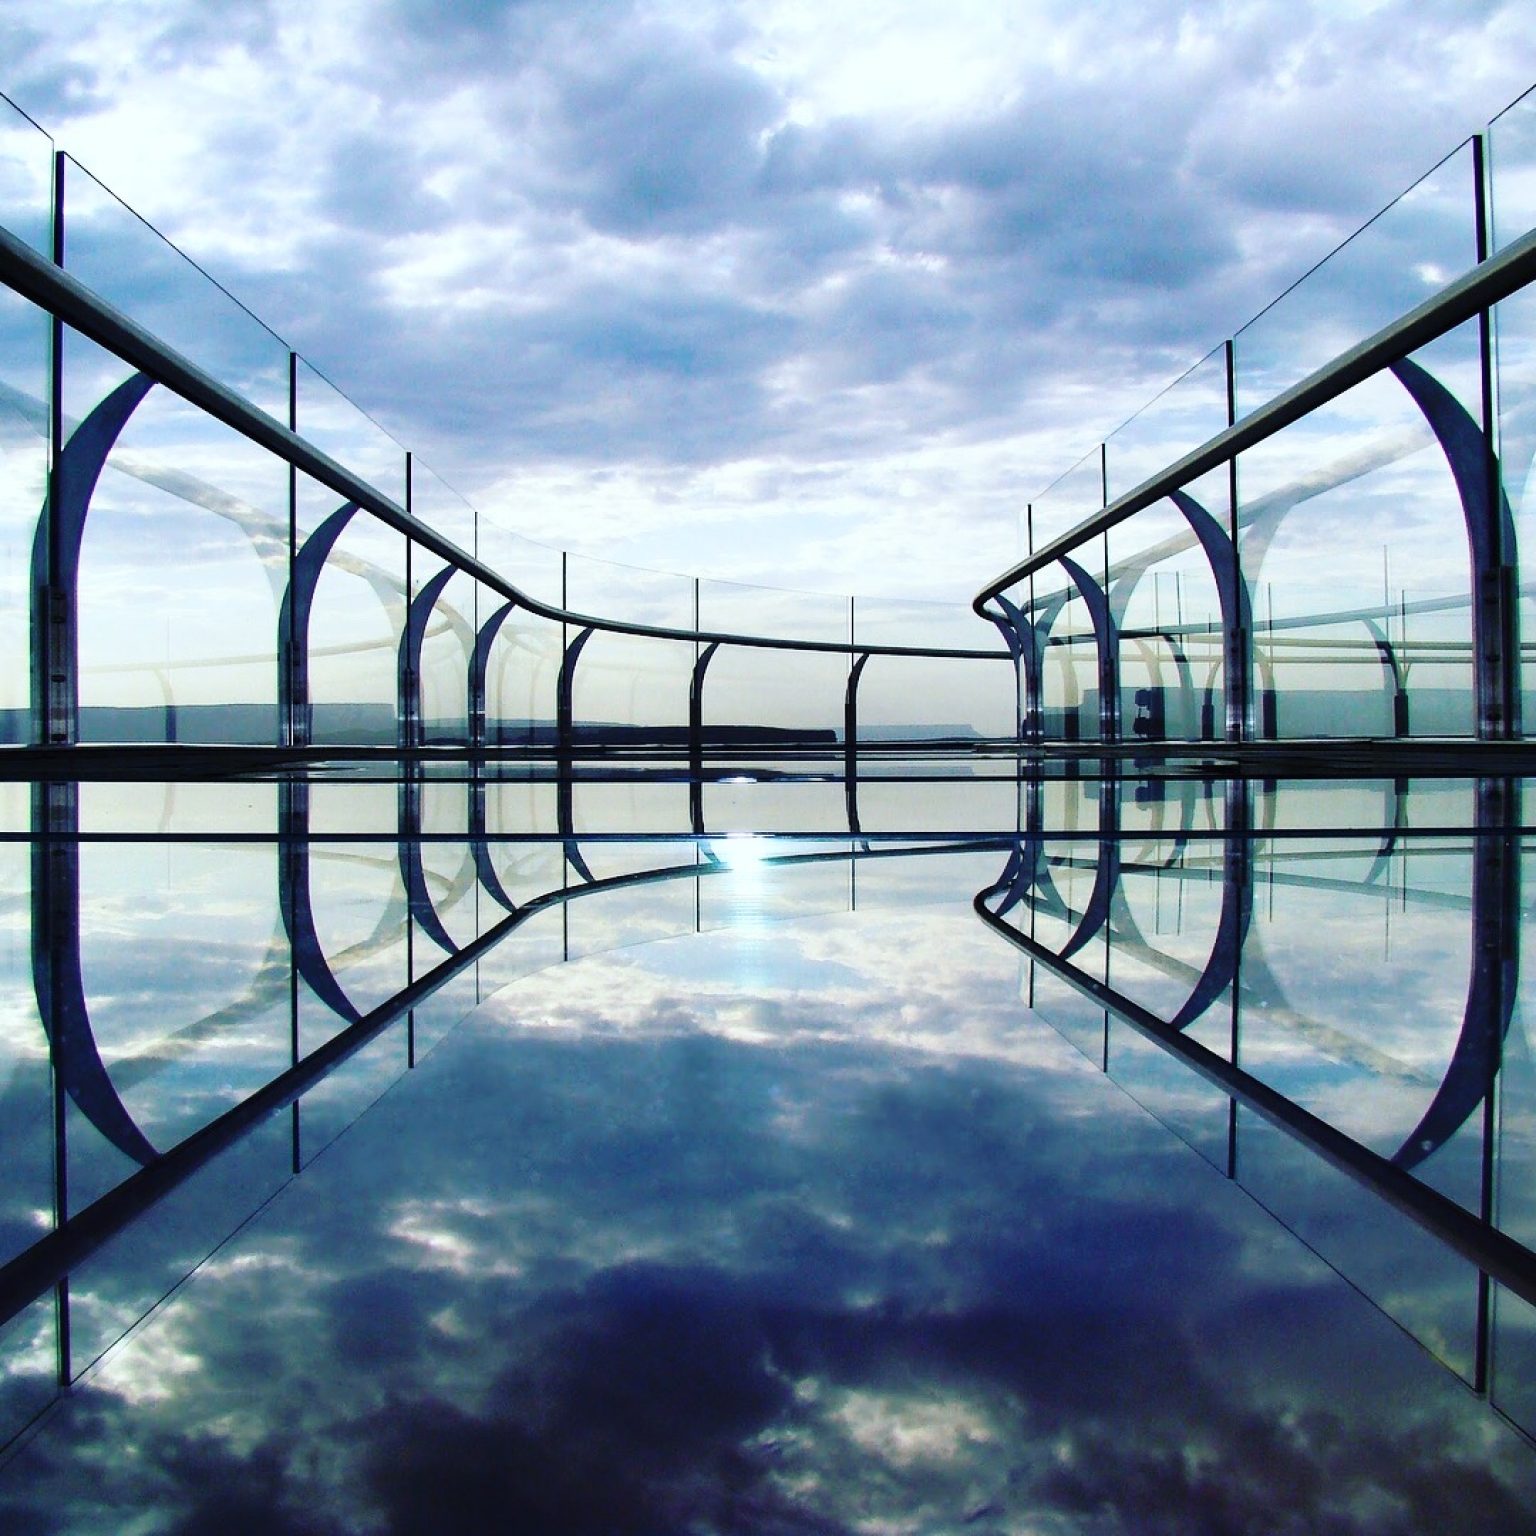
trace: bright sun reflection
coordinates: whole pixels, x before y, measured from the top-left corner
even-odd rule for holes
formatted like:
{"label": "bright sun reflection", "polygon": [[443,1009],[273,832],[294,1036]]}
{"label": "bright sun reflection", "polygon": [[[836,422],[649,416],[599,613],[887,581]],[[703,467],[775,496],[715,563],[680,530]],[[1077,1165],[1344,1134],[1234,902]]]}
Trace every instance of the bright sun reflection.
{"label": "bright sun reflection", "polygon": [[709,849],[721,863],[737,869],[748,869],[758,867],[772,854],[772,840],[751,834],[731,834],[725,838],[712,840]]}

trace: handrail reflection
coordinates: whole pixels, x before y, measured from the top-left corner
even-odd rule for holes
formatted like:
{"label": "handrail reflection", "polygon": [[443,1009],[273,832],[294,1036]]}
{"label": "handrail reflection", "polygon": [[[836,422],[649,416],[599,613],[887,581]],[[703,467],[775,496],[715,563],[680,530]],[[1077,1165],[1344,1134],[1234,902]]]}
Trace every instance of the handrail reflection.
{"label": "handrail reflection", "polygon": [[[1224,794],[1226,827],[1201,835],[1220,840],[1221,905],[1208,958],[1199,968],[1159,952],[1143,933],[1126,895],[1126,878],[1135,874],[1207,882],[1219,866],[1214,858],[1193,868],[1160,860],[1140,863],[1125,858],[1125,846],[1148,836],[1143,830],[1122,827],[1118,790],[1107,783],[1100,788],[1100,827],[1092,855],[1049,857],[1038,795],[1026,798],[1025,824],[998,879],[974,897],[974,910],[988,927],[1048,972],[1197,1074],[1404,1213],[1479,1268],[1484,1288],[1489,1277],[1536,1305],[1536,1255],[1495,1226],[1493,1208],[1494,1137],[1493,1094],[1515,1008],[1521,919],[1518,784],[1486,777],[1475,782],[1473,820],[1465,840],[1472,867],[1470,899],[1442,898],[1469,914],[1472,963],[1455,1043],[1437,1078],[1411,1074],[1433,1090],[1428,1102],[1389,1156],[1373,1150],[1239,1064],[1240,1009],[1258,1008],[1266,1026],[1317,1027],[1287,1006],[1253,924],[1255,865],[1250,785],[1233,780]],[[1480,1116],[1480,1187],[1473,1210],[1440,1192],[1417,1173]],[[1152,1011],[1110,980],[1112,958],[1123,953],[1188,987],[1183,1003],[1165,1013]],[[1407,834],[1402,793],[1364,879],[1350,882],[1289,873],[1292,883],[1360,892],[1377,887],[1392,849]],[[1225,994],[1232,1000],[1232,1045],[1225,1055],[1190,1035],[1190,1028]],[[1095,881],[1080,911],[1063,898],[1052,871],[1066,868],[1086,871],[1091,862]],[[1034,933],[1036,917],[1044,915],[1064,935],[1048,945]],[[1091,968],[1079,957],[1095,939],[1103,943],[1100,963]],[[1487,1344],[1486,1294],[1480,1303],[1480,1350]],[[1229,1149],[1229,1176],[1234,1172],[1235,1146]]]}

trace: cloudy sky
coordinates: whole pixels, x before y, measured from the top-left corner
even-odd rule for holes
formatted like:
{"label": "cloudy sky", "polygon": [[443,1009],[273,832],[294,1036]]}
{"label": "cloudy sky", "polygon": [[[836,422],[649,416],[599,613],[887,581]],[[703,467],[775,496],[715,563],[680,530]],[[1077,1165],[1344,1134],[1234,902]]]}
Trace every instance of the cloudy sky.
{"label": "cloudy sky", "polygon": [[1487,0],[1082,4],[1075,0],[893,0],[849,6],[705,0],[267,0],[231,8],[194,0],[7,0],[2,90],[482,509],[539,538],[640,563],[813,588],[963,598],[1013,557],[1020,505],[1530,83],[1536,20],[1528,5]]}

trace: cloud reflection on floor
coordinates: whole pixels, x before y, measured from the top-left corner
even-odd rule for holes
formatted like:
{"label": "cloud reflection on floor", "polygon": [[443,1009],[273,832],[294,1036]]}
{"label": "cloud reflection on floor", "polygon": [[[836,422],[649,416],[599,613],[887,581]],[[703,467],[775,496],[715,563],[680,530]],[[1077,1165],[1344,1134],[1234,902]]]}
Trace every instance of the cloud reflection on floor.
{"label": "cloud reflection on floor", "polygon": [[0,1477],[0,1519],[11,1532],[95,1531],[174,1532],[854,1532],[1517,1531],[1528,1528],[1536,1475],[1530,1448],[1371,1307],[1019,1004],[1015,959],[963,909],[869,912],[678,939],[558,967],[502,991],[366,1116],[109,1359]]}

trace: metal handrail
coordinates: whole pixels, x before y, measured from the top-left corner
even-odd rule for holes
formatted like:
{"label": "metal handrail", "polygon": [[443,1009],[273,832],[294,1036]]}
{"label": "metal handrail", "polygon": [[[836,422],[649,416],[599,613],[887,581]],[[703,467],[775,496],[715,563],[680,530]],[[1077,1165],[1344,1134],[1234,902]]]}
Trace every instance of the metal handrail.
{"label": "metal handrail", "polygon": [[1532,230],[1472,269],[1408,312],[1337,357],[1057,538],[989,583],[972,601],[972,608],[981,618],[994,619],[984,605],[1026,577],[1197,478],[1270,437],[1401,358],[1441,336],[1536,279],[1536,230]]}
{"label": "metal handrail", "polygon": [[814,652],[1012,661],[1007,650],[928,647],[770,637],[726,631],[685,629],[643,624],[572,611],[534,597],[424,523],[369,483],[183,356],[7,230],[0,227],[0,278],[12,289],[232,429],[529,612],[554,621],[602,631],[659,639]]}

